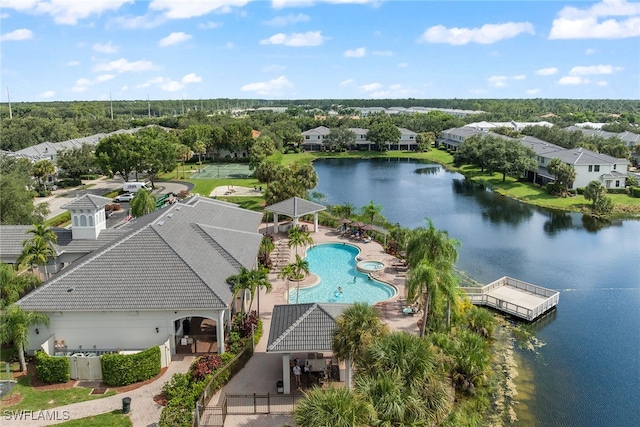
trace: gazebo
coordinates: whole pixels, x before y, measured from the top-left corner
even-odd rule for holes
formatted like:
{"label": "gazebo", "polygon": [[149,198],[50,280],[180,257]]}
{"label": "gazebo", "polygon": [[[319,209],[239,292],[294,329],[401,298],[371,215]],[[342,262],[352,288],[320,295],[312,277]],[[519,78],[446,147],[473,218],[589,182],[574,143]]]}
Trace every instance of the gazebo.
{"label": "gazebo", "polygon": [[[298,218],[307,215],[314,214],[314,220],[313,231],[318,232],[318,212],[326,210],[325,206],[298,197],[294,197],[265,207],[265,211],[274,213],[274,234],[280,230],[278,219],[278,215],[287,216],[293,218],[293,222],[292,226],[297,226],[298,222]],[[287,231],[285,228],[281,231]]]}
{"label": "gazebo", "polygon": [[[292,354],[298,353],[317,354],[314,352],[332,352],[332,337],[335,326],[335,320],[351,304],[321,303],[305,303],[299,304],[274,305],[266,353],[282,353],[283,391],[286,395],[291,393],[291,379],[290,364]],[[323,359],[321,363],[325,363]]]}

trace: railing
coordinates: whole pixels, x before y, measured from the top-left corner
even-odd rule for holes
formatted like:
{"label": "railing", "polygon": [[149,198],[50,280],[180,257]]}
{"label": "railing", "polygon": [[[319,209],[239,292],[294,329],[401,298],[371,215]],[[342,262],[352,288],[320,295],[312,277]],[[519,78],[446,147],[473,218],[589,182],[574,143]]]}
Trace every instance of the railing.
{"label": "railing", "polygon": [[304,396],[297,394],[272,394],[260,395],[255,393],[247,395],[225,395],[222,404],[218,406],[204,408],[196,419],[196,427],[223,427],[226,419],[227,415],[242,415],[259,414],[263,415],[274,414],[289,414],[294,412],[297,401]]}

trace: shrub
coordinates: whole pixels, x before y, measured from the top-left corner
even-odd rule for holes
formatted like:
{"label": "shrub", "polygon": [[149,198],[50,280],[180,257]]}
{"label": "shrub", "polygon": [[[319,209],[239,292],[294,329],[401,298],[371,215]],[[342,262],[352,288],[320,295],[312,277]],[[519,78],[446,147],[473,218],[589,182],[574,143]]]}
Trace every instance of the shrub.
{"label": "shrub", "polygon": [[192,373],[194,381],[200,381],[210,374],[218,368],[223,365],[222,359],[219,354],[212,353],[208,353],[196,359],[190,369]]}
{"label": "shrub", "polygon": [[627,193],[627,189],[625,188],[609,188],[608,190],[607,188],[607,193],[612,194],[625,194]]}
{"label": "shrub", "polygon": [[68,178],[67,179],[63,179],[58,181],[58,187],[61,188],[75,187],[81,185],[82,183],[80,179]]}
{"label": "shrub", "polygon": [[584,187],[580,187],[576,189],[577,193],[577,194],[581,195],[585,194],[584,193],[585,188]]}
{"label": "shrub", "polygon": [[43,351],[38,351],[35,353],[36,365],[36,370],[39,379],[43,382],[51,384],[52,383],[65,383],[70,380],[70,366],[69,359],[65,357],[54,357],[50,356]]}
{"label": "shrub", "polygon": [[630,189],[632,198],[633,197],[640,198],[640,187],[631,187]]}
{"label": "shrub", "polygon": [[82,180],[95,180],[99,178],[99,175],[95,174],[88,174],[84,175],[81,175],[80,178]]}
{"label": "shrub", "polygon": [[111,386],[122,386],[146,380],[155,376],[161,371],[161,355],[159,347],[155,346],[136,354],[125,355],[119,354],[106,354],[101,357],[102,370],[104,383]]}

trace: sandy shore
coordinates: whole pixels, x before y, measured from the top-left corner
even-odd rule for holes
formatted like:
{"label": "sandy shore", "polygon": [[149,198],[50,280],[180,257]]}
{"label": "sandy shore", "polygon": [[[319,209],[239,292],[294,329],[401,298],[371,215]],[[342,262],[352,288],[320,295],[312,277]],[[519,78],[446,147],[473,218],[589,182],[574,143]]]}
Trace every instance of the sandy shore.
{"label": "sandy shore", "polygon": [[260,196],[265,189],[261,190],[257,188],[252,188],[234,185],[229,185],[225,186],[221,186],[217,187],[210,193],[209,197],[227,196],[231,197],[232,196],[236,197],[237,196]]}

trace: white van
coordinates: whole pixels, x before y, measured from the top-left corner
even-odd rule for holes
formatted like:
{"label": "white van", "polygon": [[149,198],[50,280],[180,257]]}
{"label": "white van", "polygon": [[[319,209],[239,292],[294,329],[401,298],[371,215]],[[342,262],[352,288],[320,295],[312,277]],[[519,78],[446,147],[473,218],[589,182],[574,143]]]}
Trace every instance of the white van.
{"label": "white van", "polygon": [[126,192],[134,193],[141,189],[149,191],[151,191],[151,188],[147,186],[147,184],[143,182],[125,182],[123,185],[123,191]]}

